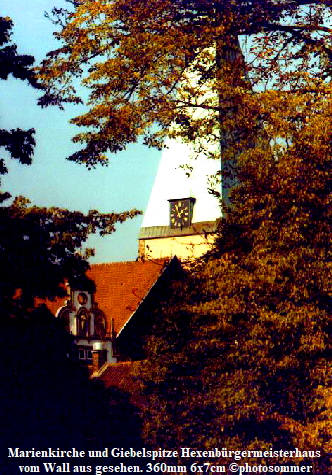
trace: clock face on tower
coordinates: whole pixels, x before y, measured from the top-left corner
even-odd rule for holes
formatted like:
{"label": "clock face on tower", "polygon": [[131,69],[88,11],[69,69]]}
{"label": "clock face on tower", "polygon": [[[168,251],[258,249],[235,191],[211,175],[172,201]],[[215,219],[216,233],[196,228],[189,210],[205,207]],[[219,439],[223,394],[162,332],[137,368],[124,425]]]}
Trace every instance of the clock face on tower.
{"label": "clock face on tower", "polygon": [[178,228],[189,227],[191,224],[192,215],[192,211],[194,200],[193,198],[186,198],[188,199],[170,200],[170,222],[171,228]]}

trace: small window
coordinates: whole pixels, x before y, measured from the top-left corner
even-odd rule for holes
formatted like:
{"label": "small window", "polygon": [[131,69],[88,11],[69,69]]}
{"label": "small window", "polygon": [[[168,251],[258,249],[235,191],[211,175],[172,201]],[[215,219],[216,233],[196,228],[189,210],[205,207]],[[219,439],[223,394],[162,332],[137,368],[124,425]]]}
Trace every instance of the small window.
{"label": "small window", "polygon": [[88,360],[92,360],[92,351],[93,350],[89,349],[87,350],[86,351],[86,359]]}
{"label": "small window", "polygon": [[74,349],[73,347],[70,354],[71,358],[76,359],[80,358],[79,357],[79,350],[75,345]]}
{"label": "small window", "polygon": [[106,330],[106,326],[105,319],[103,314],[100,310],[96,309],[98,310],[94,310],[94,330],[95,336],[97,336],[101,339],[105,339]]}
{"label": "small window", "polygon": [[85,360],[86,358],[86,351],[83,349],[79,349],[79,359],[81,360]]}

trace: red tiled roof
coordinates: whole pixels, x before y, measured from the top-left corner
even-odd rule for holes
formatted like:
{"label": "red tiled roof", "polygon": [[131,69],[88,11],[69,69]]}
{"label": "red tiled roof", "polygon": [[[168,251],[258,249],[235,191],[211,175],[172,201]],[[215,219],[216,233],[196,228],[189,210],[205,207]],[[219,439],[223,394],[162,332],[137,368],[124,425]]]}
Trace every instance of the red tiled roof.
{"label": "red tiled roof", "polygon": [[114,330],[119,333],[136,310],[160,276],[165,268],[166,260],[158,260],[156,261],[141,261],[119,262],[92,265],[90,270],[87,272],[87,276],[95,282],[96,286],[95,300],[98,304],[98,306],[105,314],[109,325],[114,318]]}
{"label": "red tiled roof", "polygon": [[136,361],[132,362],[108,363],[92,376],[102,381],[107,389],[114,387],[124,391],[130,394],[131,402],[138,407],[143,407],[146,402],[146,398],[142,393],[142,385],[135,374],[137,369],[142,363],[142,361]]}
{"label": "red tiled roof", "polygon": [[97,372],[93,376],[103,381],[106,387],[108,388],[112,386],[131,392],[137,389],[138,383],[137,379],[133,378],[132,373],[138,366],[142,362],[138,361],[133,362],[129,361],[128,362],[112,363],[108,363]]}

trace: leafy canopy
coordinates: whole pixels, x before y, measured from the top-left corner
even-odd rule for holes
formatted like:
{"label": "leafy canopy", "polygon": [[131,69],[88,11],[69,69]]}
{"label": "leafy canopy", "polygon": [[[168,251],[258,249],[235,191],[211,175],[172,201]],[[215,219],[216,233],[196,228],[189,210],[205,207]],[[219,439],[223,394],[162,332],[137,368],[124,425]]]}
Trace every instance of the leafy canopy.
{"label": "leafy canopy", "polygon": [[73,11],[54,10],[55,21],[60,27],[57,37],[61,43],[59,49],[50,53],[37,72],[47,91],[39,103],[44,105],[83,101],[79,93],[81,83],[89,89],[88,112],[72,120],[84,130],[73,139],[84,147],[69,159],[92,166],[106,161],[106,151],[120,151],[143,134],[148,145],[161,147],[165,136],[169,135],[196,143],[198,148],[224,160],[236,156],[239,163],[239,186],[232,194],[232,205],[222,226],[214,254],[197,265],[175,291],[174,300],[164,301],[154,334],[148,344],[149,357],[143,377],[150,402],[144,417],[146,441],[157,447],[189,446],[195,448],[228,447],[234,449],[298,447],[324,451],[324,456],[314,463],[321,473],[329,473],[331,395],[329,361],[331,353],[330,234],[331,118],[331,1],[192,1],[142,0],[82,1],[73,3]]}
{"label": "leafy canopy", "polygon": [[[39,78],[46,90],[40,101],[41,106],[55,104],[61,107],[68,102],[83,102],[81,84],[88,88],[87,112],[71,120],[83,130],[72,139],[82,145],[82,149],[68,158],[90,166],[107,162],[106,151],[115,152],[124,149],[128,143],[135,142],[141,134],[149,146],[162,147],[166,135],[178,136],[197,144],[198,149],[206,148],[211,155],[220,158],[220,144],[223,155],[232,156],[254,142],[270,110],[271,97],[268,90],[279,90],[279,97],[286,101],[290,91],[297,96],[321,88],[329,88],[331,45],[330,38],[331,0],[264,1],[186,0],[83,0],[79,2],[71,2],[72,10],[54,9],[54,21],[61,29],[55,34],[61,44],[57,50],[51,51],[38,70]],[[286,128],[281,136],[290,135]],[[308,99],[303,97],[299,100],[304,104]]]}
{"label": "leafy canopy", "polygon": [[[11,42],[12,29],[13,24],[10,18],[6,17],[0,17],[0,79],[7,80],[9,76],[19,79],[28,81],[31,86],[38,87],[34,72],[32,66],[34,62],[34,57],[27,55],[19,55],[17,52],[17,46]],[[16,159],[23,164],[31,164],[33,152],[35,144],[34,136],[35,130],[31,129],[24,131],[18,128],[13,130],[0,129],[0,147],[2,147],[10,154],[11,158]],[[0,175],[5,175],[8,171],[5,163],[5,159],[0,157]],[[9,194],[0,192],[0,202],[9,197]]]}
{"label": "leafy canopy", "polygon": [[[301,127],[294,131],[292,145],[279,151],[278,160],[269,149],[256,147],[239,155],[239,185],[232,193],[232,205],[221,227],[214,251],[190,267],[187,278],[175,285],[173,298],[161,304],[153,334],[147,345],[148,357],[141,373],[149,403],[143,416],[145,441],[156,447],[207,449],[226,447],[230,450],[282,450],[320,451],[321,457],[243,459],[241,463],[268,465],[312,465],[315,473],[327,475],[331,473],[331,422],[332,398],[331,375],[332,335],[331,312],[332,308],[331,197],[332,156],[331,139],[331,101],[321,97],[320,108],[308,109]],[[225,466],[225,458],[218,462]]]}
{"label": "leafy canopy", "polygon": [[63,293],[62,284],[64,277],[71,279],[78,279],[83,276],[88,267],[87,257],[94,251],[88,250],[85,255],[80,250],[90,234],[97,233],[104,235],[115,231],[116,222],[122,222],[140,213],[136,210],[120,213],[102,214],[96,211],[91,211],[87,214],[80,212],[57,208],[45,208],[29,205],[29,201],[21,197],[16,199],[10,206],[0,208],[0,268],[1,296],[4,304],[11,304],[15,295],[14,301],[16,308],[23,305],[23,309],[33,305],[33,297],[52,298]]}

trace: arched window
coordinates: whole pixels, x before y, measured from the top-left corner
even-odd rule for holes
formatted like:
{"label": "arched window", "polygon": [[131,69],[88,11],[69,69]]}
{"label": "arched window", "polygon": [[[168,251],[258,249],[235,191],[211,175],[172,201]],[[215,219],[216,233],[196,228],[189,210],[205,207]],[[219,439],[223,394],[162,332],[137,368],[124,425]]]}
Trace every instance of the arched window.
{"label": "arched window", "polygon": [[65,329],[69,332],[70,330],[70,311],[68,307],[66,306],[60,309],[57,314],[57,318],[61,319],[61,320],[64,324]]}
{"label": "arched window", "polygon": [[81,309],[77,315],[76,320],[77,318],[77,336],[84,338],[88,338],[90,335],[90,319],[88,314],[86,310],[85,309]]}
{"label": "arched window", "polygon": [[94,310],[93,312],[94,318],[94,336],[96,336],[100,338],[100,339],[104,339],[106,334],[106,323],[104,315],[102,311],[98,310]]}

